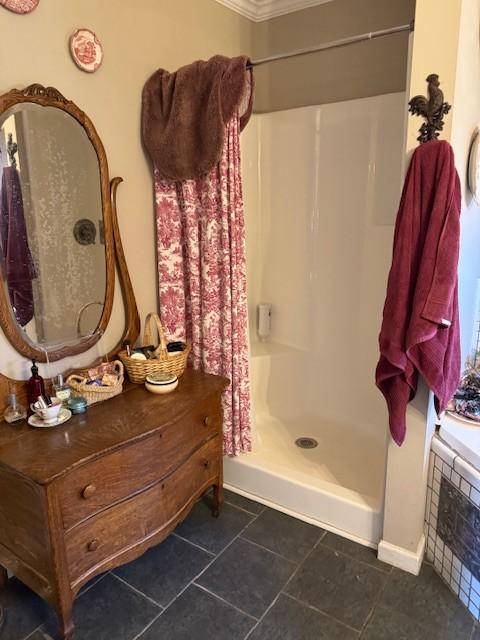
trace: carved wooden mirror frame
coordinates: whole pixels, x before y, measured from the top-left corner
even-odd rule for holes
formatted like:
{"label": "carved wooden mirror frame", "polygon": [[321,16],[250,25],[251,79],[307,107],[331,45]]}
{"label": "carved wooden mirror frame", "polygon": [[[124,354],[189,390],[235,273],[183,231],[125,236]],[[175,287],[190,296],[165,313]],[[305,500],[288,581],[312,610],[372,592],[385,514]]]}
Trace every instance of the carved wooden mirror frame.
{"label": "carved wooden mirror frame", "polygon": [[108,166],[105,150],[92,122],[85,113],[53,87],[45,87],[39,84],[33,84],[22,90],[14,89],[0,97],[0,116],[11,107],[23,103],[29,103],[58,108],[71,115],[82,126],[94,148],[98,159],[105,240],[106,280],[105,301],[99,325],[93,334],[73,345],[58,347],[47,351],[47,357],[44,351],[31,342],[14,318],[8,293],[5,286],[0,282],[0,325],[7,339],[19,353],[27,358],[35,358],[40,362],[55,361],[84,352],[96,344],[105,331],[110,320],[113,304],[115,284],[115,266],[117,268],[125,306],[125,326],[123,335],[116,347],[112,350],[110,355],[115,354],[124,342],[135,343],[140,330],[140,323],[135,299],[125,259],[119,231],[116,206],[116,191],[123,178],[115,178],[109,181]]}

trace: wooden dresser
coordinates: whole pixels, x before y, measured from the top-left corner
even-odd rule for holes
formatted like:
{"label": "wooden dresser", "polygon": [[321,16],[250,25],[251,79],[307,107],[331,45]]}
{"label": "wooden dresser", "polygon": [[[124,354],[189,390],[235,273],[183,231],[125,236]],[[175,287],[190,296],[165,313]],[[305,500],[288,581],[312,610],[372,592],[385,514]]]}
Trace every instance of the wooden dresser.
{"label": "wooden dresser", "polygon": [[[72,640],[74,633],[72,614],[73,601],[80,588],[95,575],[132,560],[163,540],[189,512],[195,502],[210,485],[214,487],[214,516],[218,514],[223,499],[222,484],[222,426],[221,393],[228,383],[227,379],[187,370],[175,392],[165,396],[152,395],[140,386],[130,386],[120,396],[89,408],[86,414],[75,416],[63,426],[51,429],[34,429],[25,425],[18,427],[0,423],[0,563],[56,608],[64,640]],[[0,567],[0,582],[6,581],[6,571]]]}

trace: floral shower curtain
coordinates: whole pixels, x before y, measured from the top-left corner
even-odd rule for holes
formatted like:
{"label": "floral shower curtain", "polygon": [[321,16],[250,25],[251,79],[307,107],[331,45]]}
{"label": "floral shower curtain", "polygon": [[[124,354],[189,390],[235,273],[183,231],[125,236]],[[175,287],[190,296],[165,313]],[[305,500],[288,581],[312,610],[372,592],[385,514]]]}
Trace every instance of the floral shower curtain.
{"label": "floral shower curtain", "polygon": [[245,240],[243,201],[240,167],[240,121],[238,112],[227,125],[221,159],[208,175],[199,178],[177,182],[165,180],[155,170],[155,188],[160,306],[162,321],[168,335],[173,339],[189,339],[192,343],[192,363],[194,368],[228,377],[232,383],[223,394],[224,424],[224,454],[235,455],[251,449],[251,422],[249,376]]}

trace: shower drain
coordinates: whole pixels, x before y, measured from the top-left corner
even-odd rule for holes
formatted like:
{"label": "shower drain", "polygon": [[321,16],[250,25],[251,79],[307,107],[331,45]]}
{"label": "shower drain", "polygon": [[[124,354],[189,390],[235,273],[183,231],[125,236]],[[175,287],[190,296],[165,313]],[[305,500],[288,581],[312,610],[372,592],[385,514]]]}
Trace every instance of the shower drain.
{"label": "shower drain", "polygon": [[309,437],[301,437],[295,440],[296,447],[297,446],[304,449],[312,449],[318,446],[318,442],[314,439]]}

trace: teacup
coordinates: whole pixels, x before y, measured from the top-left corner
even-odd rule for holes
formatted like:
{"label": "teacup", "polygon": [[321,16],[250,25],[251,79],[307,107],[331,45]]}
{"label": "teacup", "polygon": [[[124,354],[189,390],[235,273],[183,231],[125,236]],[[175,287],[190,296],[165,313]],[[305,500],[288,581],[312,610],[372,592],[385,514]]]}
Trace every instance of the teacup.
{"label": "teacup", "polygon": [[51,405],[45,408],[40,406],[37,402],[30,405],[31,410],[41,419],[46,422],[55,422],[58,418],[62,405],[61,399],[54,398]]}

